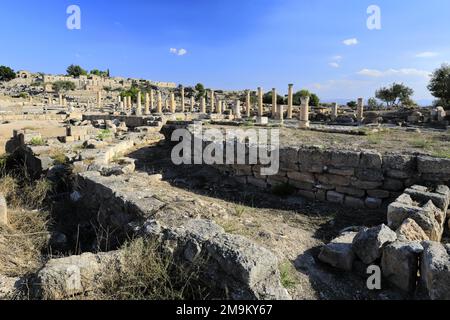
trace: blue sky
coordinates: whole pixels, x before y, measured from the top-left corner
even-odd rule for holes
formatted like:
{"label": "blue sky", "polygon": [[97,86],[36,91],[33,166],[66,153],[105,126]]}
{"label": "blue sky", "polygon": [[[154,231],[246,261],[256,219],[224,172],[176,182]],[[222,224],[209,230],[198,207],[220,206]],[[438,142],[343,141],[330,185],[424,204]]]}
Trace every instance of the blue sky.
{"label": "blue sky", "polygon": [[[0,38],[4,45],[0,53],[0,63],[18,69],[50,73],[64,73],[68,64],[79,64],[88,69],[111,69],[112,75],[143,78],[161,81],[170,81],[190,86],[201,81],[206,87],[225,89],[248,89],[260,86],[269,91],[274,86],[282,93],[286,92],[288,83],[294,83],[296,89],[307,88],[317,93],[324,99],[370,97],[378,87],[397,81],[414,87],[416,100],[432,98],[426,89],[428,73],[450,58],[450,0],[417,0],[413,1],[395,0],[217,0],[43,0],[39,1],[1,0]],[[368,5],[377,4],[381,10],[382,30],[369,30],[366,25]],[[78,5],[81,9],[81,30],[67,30],[66,23],[68,16],[66,10],[69,5]],[[356,38],[356,44],[346,45],[343,41]]]}

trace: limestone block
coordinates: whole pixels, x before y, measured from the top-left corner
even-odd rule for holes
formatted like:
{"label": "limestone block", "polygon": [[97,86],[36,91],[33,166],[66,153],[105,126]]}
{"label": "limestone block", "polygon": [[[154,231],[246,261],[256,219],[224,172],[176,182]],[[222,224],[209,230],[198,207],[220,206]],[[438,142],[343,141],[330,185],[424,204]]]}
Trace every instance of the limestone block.
{"label": "limestone block", "polygon": [[369,229],[365,228],[358,233],[354,239],[353,244],[353,249],[356,255],[366,264],[370,264],[374,262],[381,257],[384,247],[393,242],[397,240],[396,233],[389,228],[385,224]]}
{"label": "limestone block", "polygon": [[449,204],[449,200],[447,196],[442,194],[429,192],[426,192],[411,188],[409,188],[404,191],[404,193],[410,195],[413,200],[419,202],[428,202],[430,199],[434,204],[436,206],[443,211],[447,211]]}
{"label": "limestone block", "polygon": [[346,271],[352,271],[353,262],[355,257],[352,247],[353,240],[357,233],[355,232],[349,232],[341,235],[335,239],[331,241],[328,245],[323,246],[319,255],[319,260],[332,266]]}
{"label": "limestone block", "polygon": [[287,174],[288,178],[295,181],[311,183],[311,184],[316,182],[314,175],[312,173],[304,172],[292,171],[288,171]]}
{"label": "limestone block", "polygon": [[372,190],[380,188],[383,184],[383,182],[379,181],[367,181],[359,180],[355,180],[351,182],[351,186],[357,188],[367,190]]}
{"label": "limestone block", "polygon": [[315,176],[320,183],[334,186],[349,186],[351,182],[350,178],[345,176],[334,175],[330,174],[323,174]]}
{"label": "limestone block", "polygon": [[367,208],[372,209],[377,209],[381,207],[382,203],[382,199],[375,198],[371,197],[367,197],[365,200],[365,204]]}
{"label": "limestone block", "polygon": [[342,187],[338,186],[336,189],[337,192],[342,193],[355,197],[360,198],[364,197],[366,193],[365,190],[355,188],[347,187]]}
{"label": "limestone block", "polygon": [[361,168],[372,169],[381,169],[383,160],[382,159],[382,155],[378,152],[371,150],[363,150],[362,154],[361,155],[360,166]]}
{"label": "limestone block", "polygon": [[342,194],[334,191],[331,191],[327,192],[327,201],[334,203],[343,204],[344,202],[344,197],[346,197]]}
{"label": "limestone block", "polygon": [[345,205],[352,208],[364,208],[365,206],[365,202],[363,199],[350,196],[346,196],[345,199]]}
{"label": "limestone block", "polygon": [[422,244],[424,248],[421,258],[421,280],[428,292],[429,297],[433,300],[450,300],[450,256],[446,249],[442,244],[435,242],[423,242]]}
{"label": "limestone block", "polygon": [[414,292],[417,284],[418,277],[419,259],[420,255],[423,251],[422,245],[418,242],[403,242],[397,241],[391,244],[390,244],[384,248],[382,258],[382,269],[383,275],[386,279],[397,287],[406,292]]}
{"label": "limestone block", "polygon": [[322,150],[318,148],[301,148],[298,154],[298,158],[300,170],[303,172],[318,173],[322,173],[327,165],[331,159],[331,153],[327,151]]}
{"label": "limestone block", "polygon": [[385,178],[382,188],[386,190],[393,191],[403,191],[405,186],[404,185],[403,181],[396,179]]}
{"label": "limestone block", "polygon": [[394,153],[396,154],[387,154],[383,156],[383,168],[409,172],[411,172],[415,171],[416,167],[416,156],[397,154],[399,153]]}
{"label": "limestone block", "polygon": [[450,159],[441,158],[437,158],[426,156],[419,156],[418,159],[418,170],[420,173],[431,174],[443,174],[450,175]]}
{"label": "limestone block", "polygon": [[330,164],[336,167],[357,167],[359,166],[361,153],[356,151],[338,150],[337,150],[332,153],[331,160]]}
{"label": "limestone block", "polygon": [[396,231],[398,239],[401,241],[409,242],[410,241],[429,241],[429,238],[420,226],[412,219],[408,218],[403,223]]}
{"label": "limestone block", "polygon": [[368,190],[367,192],[369,196],[374,198],[385,199],[390,197],[390,192],[383,190]]}

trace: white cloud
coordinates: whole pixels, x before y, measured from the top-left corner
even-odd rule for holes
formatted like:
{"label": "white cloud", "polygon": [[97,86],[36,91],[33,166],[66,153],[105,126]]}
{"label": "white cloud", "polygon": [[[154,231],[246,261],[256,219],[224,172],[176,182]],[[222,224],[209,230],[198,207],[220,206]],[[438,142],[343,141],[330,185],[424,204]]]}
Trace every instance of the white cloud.
{"label": "white cloud", "polygon": [[183,55],[187,54],[187,50],[182,48],[182,49],[179,50],[178,53],[179,56],[183,56]]}
{"label": "white cloud", "polygon": [[179,49],[179,50],[175,48],[170,48],[170,50],[169,50],[171,54],[176,54],[174,55],[182,56],[187,54],[187,50],[183,48]]}
{"label": "white cloud", "polygon": [[417,54],[416,57],[419,58],[430,58],[435,57],[439,55],[439,53],[430,51],[425,51],[427,52],[422,52]]}
{"label": "white cloud", "polygon": [[330,66],[334,68],[339,68],[340,67],[339,63],[335,62],[331,62],[330,64],[329,62],[329,66]]}
{"label": "white cloud", "polygon": [[362,70],[358,72],[358,74],[363,76],[379,78],[379,77],[394,76],[407,76],[424,77],[428,77],[430,76],[430,72],[422,70],[420,70],[412,68],[404,68],[402,69],[390,69],[383,71],[378,70],[374,69],[362,69]]}
{"label": "white cloud", "polygon": [[350,38],[352,39],[347,39],[343,41],[343,45],[344,44],[348,46],[356,45],[358,44],[358,40],[355,38]]}
{"label": "white cloud", "polygon": [[334,57],[333,55],[332,60],[336,61],[340,61],[344,58],[342,56],[338,55],[335,56]]}

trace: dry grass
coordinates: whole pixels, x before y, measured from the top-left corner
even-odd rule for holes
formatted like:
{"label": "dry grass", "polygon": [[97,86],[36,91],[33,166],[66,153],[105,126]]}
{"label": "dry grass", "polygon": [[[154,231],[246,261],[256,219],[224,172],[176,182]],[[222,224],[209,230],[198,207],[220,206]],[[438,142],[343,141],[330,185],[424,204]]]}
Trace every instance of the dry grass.
{"label": "dry grass", "polygon": [[0,274],[7,276],[13,277],[26,275],[35,271],[42,267],[43,263],[42,254],[43,249],[47,247],[49,237],[49,233],[47,229],[48,225],[48,215],[40,212],[23,210],[14,210],[9,213],[9,226],[4,226],[0,225]]}
{"label": "dry grass", "polygon": [[50,152],[49,156],[54,160],[54,164],[57,165],[63,165],[67,163],[67,159],[65,153],[66,152],[62,149],[54,149]]}
{"label": "dry grass", "polygon": [[52,188],[51,184],[48,180],[42,179],[34,182],[22,181],[10,175],[7,175],[0,178],[0,192],[7,198],[8,207],[17,208],[40,209],[45,199]]}
{"label": "dry grass", "polygon": [[30,182],[25,175],[18,178],[8,175],[3,175],[0,179],[0,192],[5,196],[8,206],[8,226],[0,225],[0,274],[8,276],[22,276],[35,271],[41,267],[43,262],[42,253],[43,249],[47,247],[49,238],[48,225],[48,214],[35,209],[41,209],[43,206],[43,202],[51,188],[50,183],[46,180],[38,180],[34,182]]}
{"label": "dry grass", "polygon": [[141,239],[137,239],[124,246],[122,250],[124,254],[123,263],[119,269],[115,268],[111,269],[100,277],[96,290],[88,295],[90,299],[111,300],[179,300],[193,298],[202,298],[204,291],[193,283],[198,283],[199,276],[199,272],[197,268],[189,270],[185,269],[182,270],[175,266],[171,259],[167,258],[160,254],[156,244]]}

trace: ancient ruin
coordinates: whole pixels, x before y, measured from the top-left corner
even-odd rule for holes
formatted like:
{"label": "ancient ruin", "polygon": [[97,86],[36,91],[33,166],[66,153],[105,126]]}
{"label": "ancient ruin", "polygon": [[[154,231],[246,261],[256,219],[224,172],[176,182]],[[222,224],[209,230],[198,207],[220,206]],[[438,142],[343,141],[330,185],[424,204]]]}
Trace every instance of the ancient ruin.
{"label": "ancient ruin", "polygon": [[[36,87],[30,83],[50,83],[60,78],[44,75],[43,80],[30,73],[20,72],[17,81],[1,85],[1,119],[12,135],[4,137],[5,152],[16,163],[23,163],[28,175],[36,180],[43,178],[55,185],[55,193],[48,199],[55,222],[49,232],[49,248],[60,255],[43,254],[43,264],[28,274],[0,273],[0,294],[2,298],[30,295],[36,298],[65,299],[95,293],[95,281],[112,265],[124,269],[126,251],[122,247],[131,237],[154,242],[162,255],[171,257],[176,265],[184,268],[201,267],[208,298],[249,299],[380,299],[387,296],[393,299],[450,299],[450,258],[448,213],[450,198],[450,173],[448,117],[443,108],[427,108],[398,111],[367,111],[362,98],[358,98],[355,111],[334,103],[327,107],[311,107],[309,96],[300,97],[301,105],[294,105],[292,84],[287,86],[287,105],[278,102],[275,88],[271,90],[271,104],[264,103],[264,89],[230,92],[214,89],[199,94],[195,88],[150,82],[149,89],[141,87],[134,96],[100,89],[105,83],[126,90],[131,85],[127,81],[91,79],[68,79],[76,83],[76,89],[65,93],[52,92],[48,86]],[[174,164],[171,154],[181,139],[173,139],[177,130],[182,130],[193,143],[181,156],[190,164]],[[374,291],[367,287],[368,269],[378,265],[382,274],[382,288]],[[0,224],[7,228],[14,220],[8,214],[8,195],[0,195]],[[196,161],[195,143],[223,160],[232,153],[226,161]],[[261,155],[261,148],[279,164],[274,174],[264,174],[262,170],[270,165]],[[273,148],[264,141],[262,132],[279,133],[279,144]],[[216,136],[239,129],[245,134],[230,142],[222,141]],[[414,141],[419,136],[433,142],[431,150],[422,148]],[[32,99],[14,98],[18,92],[26,92]],[[241,162],[234,150],[243,150],[245,162]],[[66,220],[60,211],[68,209],[72,218]],[[256,141],[245,130],[257,131]],[[0,243],[8,238],[0,232]],[[251,162],[251,154],[259,155]]]}

